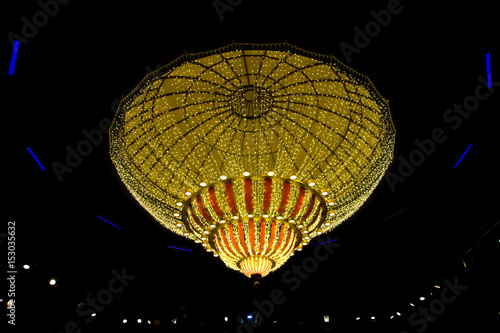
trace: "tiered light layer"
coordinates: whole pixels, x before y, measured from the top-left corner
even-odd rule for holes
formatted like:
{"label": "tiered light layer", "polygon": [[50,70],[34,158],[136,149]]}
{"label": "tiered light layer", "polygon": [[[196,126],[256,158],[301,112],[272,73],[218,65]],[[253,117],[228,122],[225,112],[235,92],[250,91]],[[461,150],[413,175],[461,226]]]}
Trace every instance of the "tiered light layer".
{"label": "tiered light layer", "polygon": [[243,177],[245,178],[230,179],[213,184],[191,196],[190,200],[184,205],[183,218],[189,231],[206,249],[215,253],[230,267],[236,270],[240,269],[248,276],[255,274],[265,275],[271,270],[279,268],[293,253],[295,249],[300,248],[320,231],[326,215],[326,205],[321,195],[309,187],[292,180],[275,177]]}

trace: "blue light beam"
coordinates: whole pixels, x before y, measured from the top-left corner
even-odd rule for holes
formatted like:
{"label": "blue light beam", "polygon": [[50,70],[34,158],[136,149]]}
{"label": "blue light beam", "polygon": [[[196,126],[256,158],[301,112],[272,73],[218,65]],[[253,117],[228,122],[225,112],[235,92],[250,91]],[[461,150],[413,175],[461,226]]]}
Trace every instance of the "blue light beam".
{"label": "blue light beam", "polygon": [[332,242],[336,241],[339,239],[335,239],[333,240],[332,240],[316,244],[313,245],[316,246]]}
{"label": "blue light beam", "polygon": [[181,248],[172,246],[168,246],[166,247],[171,248],[185,251],[192,252],[192,250]]}
{"label": "blue light beam", "polygon": [[455,164],[454,168],[456,168],[461,161],[465,155],[469,150],[471,148],[472,144],[470,144],[460,158],[456,164]]}
{"label": "blue light beam", "polygon": [[30,147],[27,147],[27,149],[35,160],[42,170],[45,171],[44,167],[42,165],[33,152]]}
{"label": "blue light beam", "polygon": [[98,218],[117,228],[120,229],[121,229],[121,228],[110,222],[100,216],[97,216]]}
{"label": "blue light beam", "polygon": [[491,66],[490,55],[490,53],[487,53],[486,56],[486,62],[487,72],[488,88],[491,88],[492,84]]}
{"label": "blue light beam", "polygon": [[20,43],[19,41],[15,40],[14,41],[13,49],[12,53],[9,71],[9,75],[11,76],[14,74],[15,66],[17,58],[18,51]]}

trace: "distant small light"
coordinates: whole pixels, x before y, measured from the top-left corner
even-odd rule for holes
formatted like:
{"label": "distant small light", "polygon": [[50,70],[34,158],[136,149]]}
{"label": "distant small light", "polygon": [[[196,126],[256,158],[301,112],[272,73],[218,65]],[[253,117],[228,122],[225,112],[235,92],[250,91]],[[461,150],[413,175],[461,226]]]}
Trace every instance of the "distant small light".
{"label": "distant small light", "polygon": [[253,218],[253,214],[248,214],[249,219],[250,218]]}
{"label": "distant small light", "polygon": [[206,249],[207,252],[211,252],[212,250],[209,248]]}
{"label": "distant small light", "polygon": [[284,218],[282,216],[278,216],[277,219],[280,220]]}
{"label": "distant small light", "polygon": [[305,237],[303,238],[307,240],[311,238],[309,236],[305,236],[307,237]]}
{"label": "distant small light", "polygon": [[307,244],[309,243],[305,242],[301,244],[304,246],[309,245]]}
{"label": "distant small light", "polygon": [[389,318],[392,319],[394,318],[394,315],[393,315]]}
{"label": "distant small light", "polygon": [[237,215],[233,215],[232,219],[233,217],[233,219],[237,219],[240,217]]}
{"label": "distant small light", "polygon": [[196,241],[195,239],[195,243],[200,243],[201,241],[197,239]]}
{"label": "distant small light", "polygon": [[207,183],[205,181],[201,181],[199,185],[202,187],[208,186],[207,185]]}
{"label": "distant small light", "polygon": [[360,320],[360,317],[356,317],[356,320]]}
{"label": "distant small light", "polygon": [[142,319],[137,319],[138,324],[139,323],[142,323]]}
{"label": "distant small light", "polygon": [[329,211],[329,213],[328,213],[330,217],[332,217],[336,215],[335,211],[331,210],[333,211]]}
{"label": "distant small light", "polygon": [[314,187],[316,184],[314,180],[310,180],[309,179],[308,184],[310,187]]}
{"label": "distant small light", "polygon": [[175,225],[178,227],[181,227],[182,225],[183,224],[179,222]]}
{"label": "distant small light", "polygon": [[243,176],[248,177],[246,176],[250,176],[250,172],[246,171],[244,173],[243,171]]}
{"label": "distant small light", "polygon": [[252,315],[247,315],[248,320],[249,319],[252,319]]}
{"label": "distant small light", "polygon": [[184,231],[184,236],[188,236],[189,234],[190,233],[186,231],[185,233]]}
{"label": "distant small light", "polygon": [[220,256],[216,253],[213,253],[214,258],[215,257],[216,257]]}
{"label": "distant small light", "polygon": [[210,233],[207,229],[206,231],[205,229],[204,234],[208,235]]}
{"label": "distant small light", "polygon": [[296,180],[297,179],[297,175],[295,174],[291,174],[290,177],[291,180]]}
{"label": "distant small light", "polygon": [[325,190],[322,190],[321,194],[324,196],[327,196],[328,194],[329,193]]}
{"label": "distant small light", "polygon": [[124,323],[124,324],[128,322],[127,319],[123,319],[122,323]]}
{"label": "distant small light", "polygon": [[219,179],[220,178],[222,180],[226,180],[227,178],[227,176],[225,175],[220,175]]}
{"label": "distant small light", "polygon": [[227,322],[228,321],[228,317],[224,317],[224,320]]}
{"label": "distant small light", "polygon": [[30,270],[30,266],[26,264],[22,266],[24,267],[23,268],[28,270],[29,268]]}
{"label": "distant small light", "polygon": [[373,320],[375,320],[375,317],[373,316],[370,318]]}
{"label": "distant small light", "polygon": [[276,174],[272,171],[270,171],[266,174],[269,176],[273,176]]}
{"label": "distant small light", "polygon": [[270,216],[267,214],[263,214],[264,219],[265,218],[268,218]]}
{"label": "distant small light", "polygon": [[303,228],[304,227],[301,223],[300,225],[299,223],[298,228]]}
{"label": "distant small light", "polygon": [[92,315],[90,316],[95,317],[96,315],[96,313],[92,313]]}
{"label": "distant small light", "polygon": [[151,321],[150,320],[146,321],[149,323],[147,324],[151,324]]}
{"label": "distant small light", "polygon": [[288,221],[290,222],[288,223],[293,223],[291,224],[295,223],[295,220],[292,219]]}
{"label": "distant small light", "polygon": [[412,303],[410,303],[410,306],[414,307],[414,304]]}
{"label": "distant small light", "polygon": [[222,219],[218,222],[222,224],[225,223],[225,220]]}
{"label": "distant small light", "polygon": [[328,221],[324,224],[327,226],[330,226],[331,224],[332,223]]}
{"label": "distant small light", "polygon": [[401,316],[401,313],[400,312],[396,312],[397,315],[400,316]]}
{"label": "distant small light", "polygon": [[51,279],[49,282],[50,285],[55,285],[56,284],[56,280],[55,279]]}
{"label": "distant small light", "polygon": [[334,200],[330,200],[332,199],[328,200],[328,205],[330,206],[334,206],[335,204]]}
{"label": "distant small light", "polygon": [[179,201],[175,203],[177,204],[176,205],[179,207],[183,205],[184,204],[180,201]]}
{"label": "distant small light", "polygon": [[420,300],[423,301],[425,300],[425,297],[420,297]]}
{"label": "distant small light", "polygon": [[210,228],[212,228],[212,229],[216,227],[216,225],[212,224],[211,223]]}
{"label": "distant small light", "polygon": [[328,323],[330,318],[329,315],[324,315],[323,318],[325,323]]}
{"label": "distant small light", "polygon": [[192,191],[190,190],[186,190],[185,195],[188,196],[192,195]]}
{"label": "distant small light", "polygon": [[205,237],[201,237],[201,240],[204,241],[208,238]]}
{"label": "distant small light", "polygon": [[[180,217],[180,213],[179,212],[175,212],[173,215],[176,217]],[[178,224],[178,226],[179,226],[179,225]]]}
{"label": "distant small light", "polygon": [[433,286],[438,289],[441,287],[438,285]]}

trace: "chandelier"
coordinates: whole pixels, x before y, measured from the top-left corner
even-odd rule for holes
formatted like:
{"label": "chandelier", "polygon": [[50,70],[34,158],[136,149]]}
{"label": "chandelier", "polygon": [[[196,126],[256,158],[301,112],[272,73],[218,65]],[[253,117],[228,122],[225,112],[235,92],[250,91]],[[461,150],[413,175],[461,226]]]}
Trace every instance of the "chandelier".
{"label": "chandelier", "polygon": [[121,179],[138,202],[157,220],[168,229],[200,244],[229,267],[255,279],[262,277],[282,266],[295,251],[300,251],[316,236],[331,230],[354,213],[368,197],[379,182],[392,159],[395,133],[387,101],[382,98],[369,79],[346,66],[333,57],[309,52],[286,43],[274,44],[233,44],[203,53],[186,54],[146,76],[136,88],[122,100],[110,131],[110,155]]}

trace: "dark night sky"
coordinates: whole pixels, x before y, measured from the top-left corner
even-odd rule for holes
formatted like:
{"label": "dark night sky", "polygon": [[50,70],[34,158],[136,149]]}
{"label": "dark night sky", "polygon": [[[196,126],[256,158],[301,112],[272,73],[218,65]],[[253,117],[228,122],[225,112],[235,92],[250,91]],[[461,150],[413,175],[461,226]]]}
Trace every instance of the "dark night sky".
{"label": "dark night sky", "polygon": [[[339,46],[342,42],[354,45],[355,27],[362,29],[375,18],[369,12],[387,9],[389,1],[361,1],[337,2],[243,1],[220,20],[211,2],[156,1],[91,3],[76,0],[60,6],[57,13],[20,47],[14,77],[6,74],[12,51],[8,33],[22,34],[23,16],[30,21],[41,8],[37,1],[20,1],[7,4],[2,12],[4,27],[3,59],[7,107],[3,107],[4,197],[2,233],[7,232],[7,221],[16,221],[17,306],[16,313],[17,326],[36,327],[38,332],[61,332],[68,321],[75,321],[84,332],[138,332],[143,330],[205,332],[237,332],[236,318],[256,310],[252,301],[268,299],[272,289],[283,290],[286,299],[255,331],[322,332],[332,326],[334,332],[354,331],[417,332],[409,323],[410,302],[426,305],[417,298],[428,294],[434,285],[457,276],[470,286],[435,322],[428,324],[427,333],[464,328],[482,329],[482,325],[500,325],[500,293],[493,265],[498,263],[500,230],[495,229],[481,240],[482,255],[464,269],[460,261],[484,224],[490,227],[499,220],[498,141],[499,87],[459,124],[442,118],[446,111],[475,93],[479,76],[486,78],[486,53],[491,52],[493,79],[499,80],[498,13],[491,1],[441,3],[401,0],[398,14],[349,59]],[[120,180],[109,156],[109,140],[106,134],[60,183],[51,165],[54,161],[65,163],[67,145],[74,149],[85,138],[81,131],[98,129],[101,121],[114,118],[112,103],[135,87],[151,68],[169,63],[185,52],[197,52],[225,46],[233,41],[262,43],[287,42],[306,50],[333,55],[372,80],[378,90],[389,101],[396,132],[395,158],[388,171],[397,175],[401,157],[406,159],[418,149],[415,140],[428,140],[435,129],[441,129],[446,137],[420,165],[392,189],[384,178],[362,209],[324,238],[337,239],[340,246],[293,291],[294,284],[283,280],[284,273],[314,254],[313,243],[277,271],[262,280],[262,289],[255,291],[249,278],[228,269],[199,246],[161,227],[132,197]],[[90,323],[75,313],[76,306],[109,285],[113,270],[124,269],[136,278]],[[122,318],[160,320],[162,325],[122,325]],[[26,148],[31,147],[46,170],[42,171]],[[470,143],[471,149],[455,169],[454,165]],[[97,218],[97,214],[122,227],[118,229]],[[330,327],[322,322],[322,314],[330,314]],[[167,246],[190,248],[192,252],[174,250]],[[57,278],[58,286],[47,285],[52,276]],[[19,268],[27,262],[32,268],[27,271]],[[376,323],[368,323],[369,315],[377,317]],[[390,320],[397,310],[404,316]],[[6,292],[0,290],[0,298],[7,300]]]}

